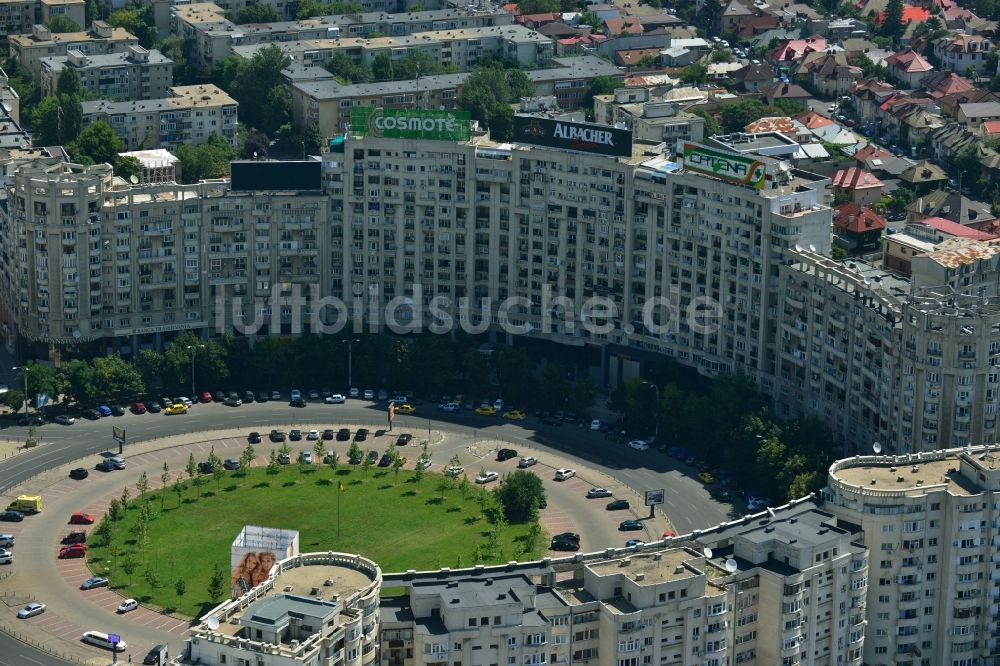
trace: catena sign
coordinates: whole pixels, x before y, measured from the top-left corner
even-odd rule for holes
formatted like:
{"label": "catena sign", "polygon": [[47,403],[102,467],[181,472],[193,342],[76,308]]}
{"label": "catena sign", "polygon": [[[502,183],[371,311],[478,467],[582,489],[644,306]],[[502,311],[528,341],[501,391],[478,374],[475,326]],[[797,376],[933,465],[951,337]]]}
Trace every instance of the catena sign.
{"label": "catena sign", "polygon": [[471,118],[469,112],[413,109],[386,109],[374,107],[353,107],[351,114],[351,133],[377,137],[465,141],[469,139]]}
{"label": "catena sign", "polygon": [[514,115],[513,138],[517,142],[621,157],[632,157],[632,131],[599,124],[571,122],[527,115]]}
{"label": "catena sign", "polygon": [[765,165],[761,160],[712,147],[690,142],[683,142],[680,151],[684,161],[684,168],[688,170],[703,173],[759,189],[763,189],[765,182]]}

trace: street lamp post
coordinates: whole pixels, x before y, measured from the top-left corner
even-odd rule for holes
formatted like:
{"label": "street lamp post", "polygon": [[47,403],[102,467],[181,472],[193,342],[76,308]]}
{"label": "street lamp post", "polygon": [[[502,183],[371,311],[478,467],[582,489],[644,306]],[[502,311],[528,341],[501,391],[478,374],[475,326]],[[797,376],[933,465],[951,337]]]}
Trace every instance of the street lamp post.
{"label": "street lamp post", "polygon": [[660,423],[660,414],[659,410],[660,406],[660,395],[658,387],[652,381],[645,380],[643,383],[653,388],[656,400],[655,415],[655,427],[653,440],[655,442],[658,438]]}
{"label": "street lamp post", "polygon": [[23,403],[24,413],[26,417],[28,414],[28,384],[27,369],[26,365],[24,366],[16,366],[12,367],[12,371],[21,371],[24,381],[24,398]]}
{"label": "street lamp post", "polygon": [[191,386],[192,400],[196,399],[195,378],[195,366],[194,364],[196,351],[200,348],[205,348],[205,345],[188,345],[186,348],[191,351]]}
{"label": "street lamp post", "polygon": [[359,339],[347,339],[348,349],[348,395],[353,385],[352,366],[352,351],[353,343],[359,342]]}

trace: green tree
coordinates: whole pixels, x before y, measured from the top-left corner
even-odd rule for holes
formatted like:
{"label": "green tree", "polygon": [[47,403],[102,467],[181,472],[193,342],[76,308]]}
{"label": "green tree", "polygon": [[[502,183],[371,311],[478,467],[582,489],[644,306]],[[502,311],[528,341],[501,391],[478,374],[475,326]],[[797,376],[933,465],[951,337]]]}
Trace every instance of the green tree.
{"label": "green tree", "polygon": [[79,73],[76,68],[70,67],[64,67],[59,76],[57,82],[56,95],[65,95],[72,97],[81,95],[81,89]]}
{"label": "green tree", "polygon": [[541,505],[545,498],[545,493],[540,476],[524,470],[516,470],[506,476],[503,482],[494,492],[499,502],[506,519],[514,524],[528,521],[532,514],[532,510]]}
{"label": "green tree", "polygon": [[399,481],[398,480],[399,473],[405,462],[403,458],[395,448],[393,448],[391,461],[392,460],[391,466],[394,474],[394,483]]}
{"label": "green tree", "polygon": [[686,84],[703,84],[707,82],[708,74],[708,67],[699,63],[688,66],[681,70],[679,77],[681,81]]}
{"label": "green tree", "polygon": [[904,212],[906,208],[913,200],[915,195],[911,189],[904,187],[898,187],[893,193],[888,202],[888,207],[894,212],[899,213]]}
{"label": "green tree", "polygon": [[519,0],[517,4],[518,13],[524,15],[551,13],[557,13],[561,11],[559,0]]}
{"label": "green tree", "polygon": [[208,591],[210,598],[214,601],[218,601],[222,594],[224,587],[225,574],[223,569],[219,563],[215,563],[213,567],[213,572],[208,585]]}
{"label": "green tree", "polygon": [[352,441],[349,447],[348,455],[349,461],[359,460],[363,455],[363,451],[355,441]]}
{"label": "green tree", "polygon": [[139,494],[140,500],[145,499],[145,495],[149,488],[149,481],[147,473],[144,470],[140,475],[136,484],[136,488]]}
{"label": "green tree", "polygon": [[160,478],[161,482],[160,495],[160,505],[162,511],[170,477],[169,464],[165,461],[164,461]]}
{"label": "green tree", "polygon": [[299,468],[300,473],[304,473],[310,471],[310,465],[306,459],[306,451],[300,451],[297,457],[296,461]]}
{"label": "green tree", "polygon": [[276,475],[279,471],[279,465],[280,465],[276,451],[272,449],[269,456],[268,463],[266,467],[267,474],[272,475]]}
{"label": "green tree", "polygon": [[130,499],[131,497],[130,492],[127,486],[125,486],[122,491],[120,498],[121,506],[122,504],[123,513],[128,511]]}
{"label": "green tree", "polygon": [[375,81],[390,81],[394,79],[393,64],[388,52],[379,52],[372,61],[372,74]]}
{"label": "green tree", "polygon": [[436,488],[438,495],[441,500],[445,500],[445,493],[453,487],[453,482],[451,478],[447,476],[442,476],[438,481]]}
{"label": "green tree", "polygon": [[123,28],[137,37],[141,46],[148,49],[153,48],[157,37],[157,33],[152,4],[142,8],[136,4],[130,4],[125,7],[112,12],[106,20],[111,26]]}
{"label": "green tree", "polygon": [[67,362],[61,369],[62,383],[67,396],[79,403],[90,402],[96,398],[94,371],[88,360],[74,359]]}
{"label": "green tree", "polygon": [[274,85],[266,95],[265,107],[258,115],[256,127],[268,134],[277,134],[280,128],[285,125],[290,125],[292,116],[292,101],[290,89],[287,85]]}
{"label": "green tree", "polygon": [[369,455],[365,455],[362,461],[361,465],[364,476],[367,477],[369,471],[373,464]]}
{"label": "green tree", "polygon": [[22,390],[15,389],[11,389],[0,396],[0,400],[3,404],[16,412],[23,408],[25,403],[25,395]]}
{"label": "green tree", "polygon": [[118,356],[95,357],[92,362],[94,370],[94,382],[95,390],[98,394],[118,401],[133,399],[146,391],[140,374],[133,365]]}
{"label": "green tree", "polygon": [[97,545],[106,547],[111,543],[113,532],[113,524],[108,514],[104,514],[94,529],[94,534],[97,538]]}
{"label": "green tree", "polygon": [[421,483],[425,476],[425,471],[423,467],[418,464],[414,469],[412,475],[412,479],[418,490],[419,490]]}
{"label": "green tree", "polygon": [[339,2],[335,1],[327,3],[322,3],[317,0],[299,0],[296,17],[299,19],[305,19],[317,16],[322,16],[352,14],[359,14],[365,11],[361,5],[351,2]]}
{"label": "green tree", "polygon": [[147,389],[162,388],[160,385],[164,367],[164,359],[162,355],[152,350],[142,350],[134,360],[133,363]]}
{"label": "green tree", "polygon": [[[194,479],[198,472],[198,466],[192,453],[189,453],[189,458],[185,470],[187,472],[189,480],[193,483]],[[195,483],[198,497],[200,500],[200,485]]]}
{"label": "green tree", "polygon": [[225,177],[229,174],[230,161],[235,159],[235,150],[227,140],[217,133],[213,133],[205,143],[198,145],[184,144],[177,149],[176,153],[181,165],[182,177],[185,183],[193,183],[206,179]]}
{"label": "green tree", "polygon": [[242,453],[240,459],[240,465],[244,475],[249,476],[251,466],[256,456],[256,452],[252,445],[247,444]]}
{"label": "green tree", "polygon": [[178,578],[174,584],[174,589],[176,594],[178,598],[179,604],[186,592],[186,581],[182,578]]}
{"label": "green tree", "polygon": [[234,22],[238,24],[250,24],[273,23],[282,20],[273,6],[265,4],[258,4],[245,7],[236,13]]}
{"label": "green tree", "polygon": [[593,381],[589,378],[582,378],[573,383],[570,393],[570,403],[572,410],[581,415],[587,413],[590,408],[594,405],[597,394],[597,388]]}
{"label": "green tree", "polygon": [[458,489],[464,505],[464,501],[465,502],[472,490],[472,484],[470,483],[466,474],[463,474],[462,479],[458,485]]}
{"label": "green tree", "polygon": [[618,77],[606,75],[600,75],[593,78],[588,84],[581,102],[581,106],[590,117],[593,117],[594,109],[594,97],[600,95],[609,95],[614,93],[614,90],[623,86],[622,79]]}
{"label": "green tree", "polygon": [[409,80],[424,76],[429,76],[450,73],[457,73],[457,68],[451,65],[443,64],[428,53],[421,51],[415,51],[404,56],[393,62],[394,77],[398,80]]}
{"label": "green tree", "polygon": [[219,456],[214,452],[214,445],[210,451],[208,461],[212,468],[212,476],[216,483],[218,492],[221,481],[225,475],[225,470],[223,466],[223,462]]}
{"label": "green tree", "polygon": [[351,58],[341,51],[336,51],[324,65],[325,69],[347,83],[360,83],[372,80],[372,72],[366,65],[355,63]]}
{"label": "green tree", "polygon": [[885,10],[884,18],[880,28],[881,34],[894,40],[901,36],[906,28],[903,22],[903,5],[902,0],[889,0]]}
{"label": "green tree", "polygon": [[109,501],[108,514],[112,520],[119,521],[124,515],[124,510],[121,501],[117,498],[112,498],[110,502]]}
{"label": "green tree", "polygon": [[58,382],[58,374],[54,368],[45,364],[29,361],[18,374],[17,385],[27,385],[28,395],[32,397],[42,393],[55,397]]}
{"label": "green tree", "polygon": [[81,26],[68,16],[61,14],[56,14],[50,18],[45,25],[54,33],[72,33],[81,31]]}
{"label": "green tree", "polygon": [[304,144],[304,148],[307,155],[323,155],[326,151],[326,138],[316,124],[309,124],[301,130],[301,140]]}
{"label": "green tree", "polygon": [[72,158],[79,162],[84,156],[96,164],[105,163],[115,165],[118,159],[118,153],[125,151],[125,143],[107,122],[98,120],[83,128],[78,137],[66,147]]}
{"label": "green tree", "polygon": [[523,71],[512,69],[506,70],[497,65],[476,67],[466,80],[461,89],[457,101],[459,108],[469,111],[472,117],[490,128],[492,137],[496,140],[509,140],[512,136],[511,118],[512,112],[510,105],[521,98],[533,94],[534,86]]}
{"label": "green tree", "polygon": [[180,474],[178,474],[177,478],[176,476],[172,488],[177,497],[178,507],[182,503],[182,499],[185,488],[185,485]]}
{"label": "green tree", "polygon": [[745,126],[767,115],[768,107],[758,100],[750,99],[723,106],[720,113],[722,121],[721,123],[723,132],[728,133],[742,131]]}
{"label": "green tree", "polygon": [[132,576],[138,568],[138,563],[131,554],[129,555],[122,561],[121,568],[128,578],[128,583],[131,587],[132,581]]}
{"label": "green tree", "polygon": [[327,464],[331,471],[335,473],[337,471],[339,464],[339,456],[336,451],[331,450],[326,456],[324,461]]}
{"label": "green tree", "polygon": [[[240,105],[242,121],[272,136],[280,126],[291,120],[290,94],[281,73],[291,62],[291,58],[275,45],[269,45],[257,51],[250,59],[226,58],[213,70],[213,80],[229,93]],[[280,108],[270,108],[274,103]]]}
{"label": "green tree", "polygon": [[540,403],[552,408],[556,409],[565,404],[567,396],[570,392],[570,385],[567,379],[567,369],[554,363],[549,363],[541,371],[538,386],[538,399]]}

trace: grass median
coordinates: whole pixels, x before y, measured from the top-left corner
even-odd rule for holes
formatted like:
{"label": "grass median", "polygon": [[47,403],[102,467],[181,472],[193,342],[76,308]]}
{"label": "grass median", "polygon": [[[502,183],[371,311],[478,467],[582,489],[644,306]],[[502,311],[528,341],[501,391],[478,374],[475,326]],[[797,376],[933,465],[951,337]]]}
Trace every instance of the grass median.
{"label": "grass median", "polygon": [[[467,566],[537,558],[545,547],[544,535],[529,525],[491,521],[496,512],[492,495],[471,483],[448,479],[437,474],[415,475],[413,470],[362,469],[342,464],[336,471],[320,465],[292,465],[269,471],[256,467],[248,473],[228,472],[218,480],[203,475],[199,486],[185,475],[179,493],[174,473],[166,490],[136,496],[135,486],[130,486],[127,508],[118,520],[110,520],[110,540],[103,544],[97,528],[89,538],[88,564],[95,574],[109,577],[112,587],[127,597],[194,617],[222,600],[229,592],[230,546],[245,524],[299,530],[300,551],[335,551],[361,554],[376,561],[385,571]],[[214,597],[210,592],[213,571],[218,564],[225,575],[222,592]]]}

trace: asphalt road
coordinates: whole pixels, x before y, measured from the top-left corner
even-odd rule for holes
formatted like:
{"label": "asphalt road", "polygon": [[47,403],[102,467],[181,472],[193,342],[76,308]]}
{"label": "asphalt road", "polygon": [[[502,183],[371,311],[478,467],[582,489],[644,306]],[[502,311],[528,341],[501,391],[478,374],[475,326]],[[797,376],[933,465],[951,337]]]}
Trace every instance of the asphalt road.
{"label": "asphalt road", "polygon": [[[560,427],[542,425],[532,418],[518,422],[469,414],[440,414],[430,405],[424,405],[415,416],[396,416],[394,431],[418,433],[428,427],[485,439],[506,441],[516,448],[518,443],[580,461],[581,466],[602,468],[605,473],[637,490],[665,488],[665,504],[660,508],[681,534],[729,520],[731,507],[714,501],[690,470],[657,451],[636,452],[597,433],[568,424]],[[385,421],[384,407],[362,401],[352,401],[342,406],[311,403],[304,409],[291,407],[282,402],[255,403],[234,409],[217,404],[195,405],[188,414],[175,416],[151,414],[108,417],[97,421],[79,420],[72,426],[47,424],[37,429],[36,437],[44,444],[37,450],[17,456],[0,465],[0,493],[44,471],[84,457],[118,449],[111,436],[112,425],[125,427],[128,442],[227,428],[266,431],[273,427],[328,421],[332,424],[377,424]],[[32,648],[0,632],[0,666],[58,666],[66,662]],[[0,438],[19,440],[26,437],[26,427],[0,427]],[[610,545],[619,545],[623,535],[606,530]],[[557,498],[573,512],[573,499]],[[97,458],[80,463],[91,469]],[[588,551],[606,544],[586,544]]]}

